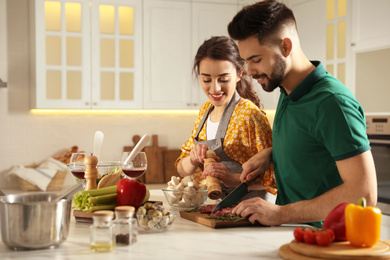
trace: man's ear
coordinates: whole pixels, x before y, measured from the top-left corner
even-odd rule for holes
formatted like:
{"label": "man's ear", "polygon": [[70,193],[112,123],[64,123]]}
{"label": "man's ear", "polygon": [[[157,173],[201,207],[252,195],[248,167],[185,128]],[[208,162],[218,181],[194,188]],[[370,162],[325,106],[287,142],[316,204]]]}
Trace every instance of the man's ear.
{"label": "man's ear", "polygon": [[282,55],[285,57],[289,56],[292,50],[292,44],[293,44],[291,40],[291,39],[286,37],[282,39],[280,44]]}

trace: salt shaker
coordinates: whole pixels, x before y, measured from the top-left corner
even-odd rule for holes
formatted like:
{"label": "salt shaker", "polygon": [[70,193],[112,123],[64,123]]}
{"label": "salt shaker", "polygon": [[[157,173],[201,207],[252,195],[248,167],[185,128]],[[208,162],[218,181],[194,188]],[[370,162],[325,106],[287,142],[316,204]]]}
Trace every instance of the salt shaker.
{"label": "salt shaker", "polygon": [[115,247],[115,239],[113,229],[112,220],[114,215],[113,211],[105,210],[95,211],[93,215],[93,225],[90,226],[90,249],[95,252],[108,252],[112,251]]}
{"label": "salt shaker", "polygon": [[115,219],[113,223],[116,245],[119,246],[130,246],[137,242],[138,228],[137,220],[133,217],[135,209],[133,206],[119,206],[115,208]]}

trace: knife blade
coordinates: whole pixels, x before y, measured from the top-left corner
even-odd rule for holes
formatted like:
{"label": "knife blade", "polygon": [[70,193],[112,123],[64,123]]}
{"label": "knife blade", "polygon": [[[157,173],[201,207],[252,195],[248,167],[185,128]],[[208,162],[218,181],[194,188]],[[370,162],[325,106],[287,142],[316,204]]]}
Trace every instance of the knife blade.
{"label": "knife blade", "polygon": [[212,212],[213,213],[223,208],[225,208],[231,206],[235,204],[246,195],[249,193],[248,188],[248,181],[246,180],[243,182],[238,186],[231,192],[220,202],[215,206]]}

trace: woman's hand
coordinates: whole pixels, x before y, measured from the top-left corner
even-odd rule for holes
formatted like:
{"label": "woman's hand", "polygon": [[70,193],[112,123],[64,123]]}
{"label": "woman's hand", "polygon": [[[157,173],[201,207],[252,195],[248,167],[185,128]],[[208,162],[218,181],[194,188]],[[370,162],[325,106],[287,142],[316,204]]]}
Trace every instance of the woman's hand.
{"label": "woman's hand", "polygon": [[[199,166],[199,164],[204,164],[204,160],[206,157],[206,152],[209,150],[207,145],[205,144],[197,144],[190,152],[190,162],[195,166]],[[220,159],[219,157],[215,157],[216,161],[220,161]]]}
{"label": "woman's hand", "polygon": [[228,187],[234,187],[240,184],[241,182],[239,178],[239,174],[232,174],[223,163],[213,163],[206,167],[203,172],[203,176],[205,177],[210,176],[218,178],[222,183]]}
{"label": "woman's hand", "polygon": [[208,146],[205,144],[197,144],[190,152],[190,161],[194,166],[198,166],[199,164],[203,164],[205,159],[207,150],[208,150]]}

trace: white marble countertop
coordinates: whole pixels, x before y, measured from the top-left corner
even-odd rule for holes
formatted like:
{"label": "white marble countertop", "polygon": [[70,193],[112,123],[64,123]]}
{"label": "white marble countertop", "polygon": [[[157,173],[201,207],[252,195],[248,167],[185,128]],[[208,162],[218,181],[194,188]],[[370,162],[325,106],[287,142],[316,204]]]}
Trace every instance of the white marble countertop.
{"label": "white marble countertop", "polygon": [[[171,260],[178,259],[211,259],[215,260],[244,259],[281,259],[278,254],[279,247],[290,242],[293,238],[294,225],[288,225],[277,227],[244,227],[215,229],[181,218],[179,213],[169,230],[161,233],[147,233],[139,231],[137,244],[129,247],[118,247],[111,253],[94,253],[89,250],[89,224],[77,223],[72,215],[69,235],[66,241],[58,247],[53,249],[26,251],[15,251],[8,248],[0,241],[0,255],[2,260],[11,259],[68,259],[97,260],[102,259],[106,260],[113,259],[167,259]],[[381,239],[390,239],[390,216],[383,214]],[[161,190],[151,190],[151,201],[163,201],[165,207],[169,207]]]}

